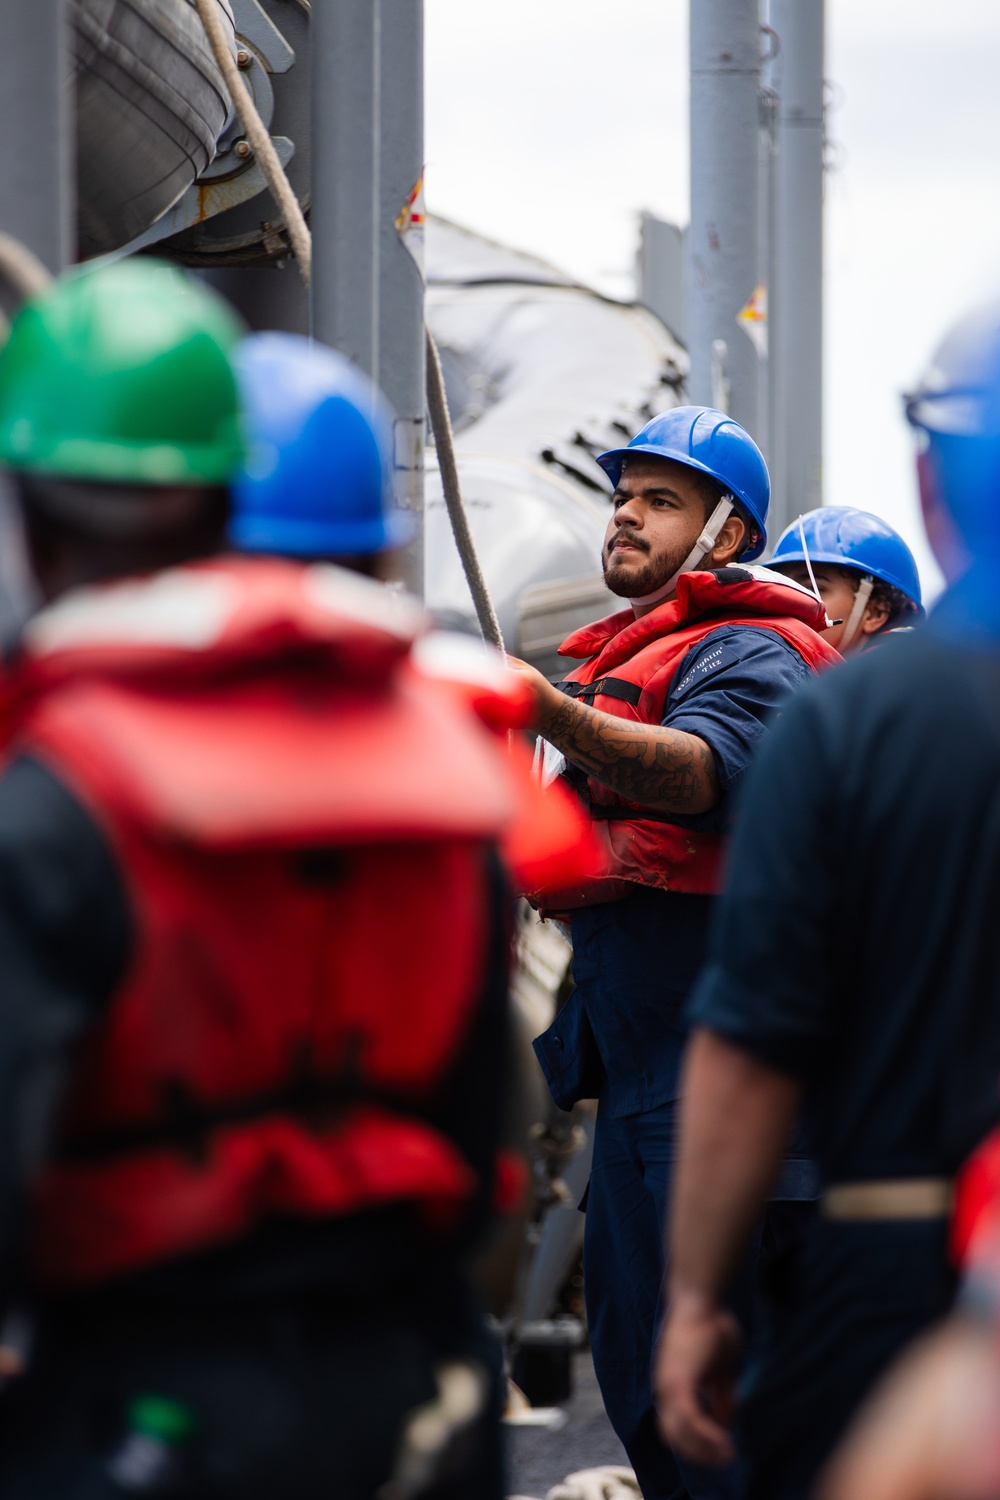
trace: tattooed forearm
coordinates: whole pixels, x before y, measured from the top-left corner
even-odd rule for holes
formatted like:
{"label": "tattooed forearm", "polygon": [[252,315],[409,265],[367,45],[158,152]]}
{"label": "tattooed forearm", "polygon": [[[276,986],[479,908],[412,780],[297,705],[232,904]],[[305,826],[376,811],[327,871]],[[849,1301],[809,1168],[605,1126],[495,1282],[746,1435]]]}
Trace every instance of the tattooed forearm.
{"label": "tattooed forearm", "polygon": [[561,750],[566,757],[619,795],[657,810],[692,815],[710,810],[720,801],[721,792],[713,754],[707,744],[696,736],[664,727],[625,720],[560,695],[538,726],[542,735]]}

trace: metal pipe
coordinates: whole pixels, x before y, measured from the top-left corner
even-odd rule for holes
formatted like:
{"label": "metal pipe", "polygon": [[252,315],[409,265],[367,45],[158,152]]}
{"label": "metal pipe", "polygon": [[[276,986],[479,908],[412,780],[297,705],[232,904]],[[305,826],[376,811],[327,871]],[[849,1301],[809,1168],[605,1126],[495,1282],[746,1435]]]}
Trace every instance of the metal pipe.
{"label": "metal pipe", "polygon": [[[426,422],[424,299],[423,266],[397,233],[396,221],[423,171],[424,112],[423,79],[423,0],[381,0],[381,99],[378,324],[378,382],[396,413],[394,478],[397,503],[422,521]],[[423,591],[423,527],[419,523],[415,539],[407,549],[403,561],[404,583],[419,597]]]}
{"label": "metal pipe", "polygon": [[[713,393],[728,384],[731,414],[755,436],[759,435],[759,354],[736,317],[752,296],[759,279],[758,252],[759,229],[758,174],[760,48],[757,0],[690,0],[691,123],[691,225],[688,241],[687,288],[687,330],[691,364],[688,393],[695,404],[711,404]],[[726,345],[726,368],[719,372],[717,344]]]}
{"label": "metal pipe", "polygon": [[[774,222],[774,198],[776,149],[777,99],[773,88],[768,86],[767,76],[777,45],[770,26],[762,28],[769,41],[768,51],[762,56],[761,83],[759,95],[758,210],[758,266],[760,279],[766,289],[769,302],[773,281],[772,255]],[[768,316],[758,334],[758,431],[755,436],[770,469],[774,447],[773,412],[771,397],[771,361],[769,307]]]}
{"label": "metal pipe", "polygon": [[0,0],[0,225],[0,229],[29,248],[51,272],[58,273],[75,258],[75,169],[71,41],[65,0]]}
{"label": "metal pipe", "polygon": [[377,379],[379,322],[380,90],[379,43],[381,0],[326,0],[311,7],[312,204],[313,266],[311,325],[314,337],[340,350],[369,375]]}
{"label": "metal pipe", "polygon": [[824,0],[770,0],[770,19],[781,46],[774,65],[779,104],[771,338],[772,361],[771,382],[775,455],[771,532],[774,536],[796,515],[822,504],[822,368],[823,346],[822,291],[824,84]]}

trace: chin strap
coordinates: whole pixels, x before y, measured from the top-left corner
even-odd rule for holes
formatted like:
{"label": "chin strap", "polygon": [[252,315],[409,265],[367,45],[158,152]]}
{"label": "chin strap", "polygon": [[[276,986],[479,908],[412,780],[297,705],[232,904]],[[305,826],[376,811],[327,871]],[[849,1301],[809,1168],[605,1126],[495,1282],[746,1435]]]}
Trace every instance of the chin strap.
{"label": "chin strap", "polygon": [[[819,588],[816,581],[803,524],[803,519],[801,515],[797,521],[798,531],[803,555],[811,585],[811,591],[816,600],[825,608]],[[841,622],[831,620],[830,616],[826,613],[827,628]],[[854,622],[853,629],[856,630],[860,617],[860,612],[856,620],[853,612],[851,618]],[[866,593],[862,609],[867,601],[868,596]]]}
{"label": "chin strap", "polygon": [[873,592],[875,580],[871,574],[865,574],[861,579],[856,592],[853,606],[837,649],[843,654],[853,640],[859,628],[865,610]]}
{"label": "chin strap", "polygon": [[651,605],[661,602],[673,592],[681,575],[697,569],[714,547],[723,526],[734,508],[733,496],[725,494],[721,498],[706,523],[693,548],[684,561],[667,582],[646,596],[633,597],[628,600],[633,607]]}
{"label": "chin strap", "polygon": [[803,519],[800,515],[797,523],[801,546],[811,584],[813,594],[819,603],[823,603],[821,595],[817,585],[803,525]]}

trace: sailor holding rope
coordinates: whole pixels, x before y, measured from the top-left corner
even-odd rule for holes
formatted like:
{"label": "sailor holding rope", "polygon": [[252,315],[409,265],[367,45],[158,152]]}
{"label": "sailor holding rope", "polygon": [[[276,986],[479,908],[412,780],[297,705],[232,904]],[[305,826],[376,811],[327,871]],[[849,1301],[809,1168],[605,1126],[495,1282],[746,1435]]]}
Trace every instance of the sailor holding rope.
{"label": "sailor holding rope", "polygon": [[[840,659],[820,634],[829,621],[813,593],[750,563],[764,550],[769,483],[765,462],[749,434],[726,414],[701,407],[679,407],[654,418],[627,447],[607,453],[600,460],[616,488],[602,556],[606,585],[628,603],[624,610],[577,632],[560,647],[569,669],[557,685],[521,664],[535,691],[535,728],[566,761],[567,775],[589,812],[602,852],[602,866],[589,881],[534,892],[546,912],[571,915],[576,992],[536,1048],[557,1104],[567,1109],[578,1097],[600,1097],[585,1232],[585,1287],[593,1354],[605,1404],[648,1500],[735,1494],[736,1473],[713,1474],[675,1460],[657,1438],[649,1378],[663,1266],[662,1235],[671,1174],[686,998],[700,967],[736,789],[772,713],[813,672]],[[782,1191],[792,1199],[812,1193],[808,1169],[792,1163]]]}

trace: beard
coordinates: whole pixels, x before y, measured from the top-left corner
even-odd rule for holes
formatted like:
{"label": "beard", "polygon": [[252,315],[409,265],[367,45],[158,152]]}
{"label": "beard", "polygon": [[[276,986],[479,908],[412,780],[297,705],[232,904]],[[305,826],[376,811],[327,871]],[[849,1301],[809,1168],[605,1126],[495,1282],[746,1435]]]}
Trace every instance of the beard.
{"label": "beard", "polygon": [[676,549],[667,555],[651,556],[649,546],[636,537],[632,544],[646,554],[646,561],[640,566],[634,553],[621,554],[609,551],[617,538],[616,534],[602,553],[602,566],[605,586],[618,597],[638,599],[652,593],[663,586],[682,565],[690,548]]}

